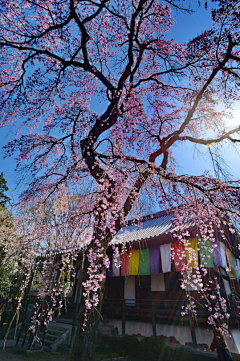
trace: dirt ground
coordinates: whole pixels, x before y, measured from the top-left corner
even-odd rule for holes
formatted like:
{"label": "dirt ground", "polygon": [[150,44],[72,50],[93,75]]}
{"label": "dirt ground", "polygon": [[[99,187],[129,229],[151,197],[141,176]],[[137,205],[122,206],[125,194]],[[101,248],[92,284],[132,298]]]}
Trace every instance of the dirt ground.
{"label": "dirt ground", "polygon": [[0,350],[0,360],[3,361],[55,361],[68,361],[70,360],[70,356],[59,353],[58,352],[54,354],[41,351],[26,354],[21,351],[15,350],[11,348],[6,348],[5,350],[1,349]]}
{"label": "dirt ground", "polygon": [[[0,361],[54,361],[70,361],[70,355],[66,355],[59,352],[54,353],[50,353],[41,351],[37,351],[32,353],[26,354],[21,351],[13,349],[14,348],[6,348],[4,351],[1,347],[0,350]],[[115,357],[111,358],[102,356],[98,356],[97,359],[99,361],[124,361],[128,358],[122,357]]]}

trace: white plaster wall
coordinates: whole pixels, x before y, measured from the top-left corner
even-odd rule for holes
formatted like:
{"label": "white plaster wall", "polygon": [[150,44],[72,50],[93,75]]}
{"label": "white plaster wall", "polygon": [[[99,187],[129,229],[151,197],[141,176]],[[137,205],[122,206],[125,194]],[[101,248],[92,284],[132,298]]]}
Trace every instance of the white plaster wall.
{"label": "white plaster wall", "polygon": [[[192,338],[191,334],[190,327],[184,326],[179,326],[160,324],[156,323],[156,335],[159,336],[161,335],[169,337],[174,336],[181,345],[185,345],[186,342],[192,342]],[[152,336],[152,324],[143,322],[131,321],[126,320],[125,327],[125,333],[129,335],[135,335],[139,334],[143,336],[148,337]],[[210,346],[213,339],[213,333],[212,329],[203,328],[195,327],[196,338],[197,340],[197,344],[206,344]],[[236,353],[240,353],[240,332],[238,329],[230,330],[230,338],[227,338],[227,343],[229,348],[231,352]],[[105,318],[103,319],[115,327],[117,327],[119,335],[123,334],[122,333],[122,321],[117,319]]]}
{"label": "white plaster wall", "polygon": [[149,323],[144,322],[130,321],[126,320],[125,329],[125,333],[129,335],[138,334],[142,335],[143,336],[148,337],[152,336],[152,325]]}
{"label": "white plaster wall", "polygon": [[[166,325],[156,323],[156,332],[157,336],[163,335],[168,337],[173,336],[183,345],[185,345],[185,342],[192,342],[191,332],[189,327],[181,326]],[[125,325],[125,334],[131,335],[135,334],[135,335],[139,334],[146,337],[152,337],[152,324],[144,322],[130,321],[126,320]],[[105,321],[117,328],[120,335],[122,334],[122,321],[117,319],[104,318]]]}
{"label": "white plaster wall", "polygon": [[160,324],[156,324],[156,332],[157,336],[163,335],[169,337],[174,336],[176,340],[182,344],[183,345],[185,345],[186,342],[192,342],[191,332],[189,327],[185,326],[179,326]]}
{"label": "white plaster wall", "polygon": [[[143,336],[148,337],[152,336],[152,326],[150,323],[138,322],[134,321],[130,321],[126,320],[125,323],[125,334],[131,335],[135,334],[135,335],[139,334]],[[109,325],[114,325],[112,326],[117,327],[119,335],[122,335],[122,321],[118,319],[104,318],[104,322],[105,321],[109,323]]]}
{"label": "white plaster wall", "polygon": [[195,332],[196,336],[197,344],[208,344],[206,345],[210,346],[213,339],[213,330],[211,328],[207,329],[208,328],[203,328],[195,327]]}
{"label": "white plaster wall", "polygon": [[238,329],[234,329],[229,332],[231,337],[226,339],[227,341],[228,346],[231,352],[236,353],[240,353],[240,331]]}
{"label": "white plaster wall", "polygon": [[[199,344],[206,344],[210,346],[213,340],[213,331],[212,329],[202,328],[197,327],[195,330],[197,342]],[[229,331],[230,336],[228,339],[226,336],[227,343],[229,348],[231,352],[238,353],[240,352],[240,331],[236,329],[237,330],[233,330]]]}
{"label": "white plaster wall", "polygon": [[122,320],[107,318],[108,317],[104,317],[104,321],[108,322],[110,326],[111,325],[112,325],[118,329],[118,334],[121,335],[122,335]]}

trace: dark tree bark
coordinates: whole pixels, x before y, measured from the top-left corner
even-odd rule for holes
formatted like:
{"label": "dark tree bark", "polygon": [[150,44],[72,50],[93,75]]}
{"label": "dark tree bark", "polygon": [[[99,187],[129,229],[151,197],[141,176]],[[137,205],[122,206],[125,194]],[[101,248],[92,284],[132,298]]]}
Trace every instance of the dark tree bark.
{"label": "dark tree bark", "polygon": [[[98,330],[99,322],[101,314],[102,304],[103,297],[105,285],[105,281],[104,279],[99,283],[100,287],[97,293],[99,298],[99,302],[97,306],[89,311],[86,325],[83,329],[83,325],[85,320],[85,313],[86,309],[85,302],[85,298],[81,296],[80,306],[78,316],[78,322],[74,345],[71,357],[71,361],[94,361],[96,353],[96,347],[98,339]],[[86,256],[83,270],[83,283],[87,281],[88,277],[89,277],[87,272],[89,265],[89,261]],[[107,246],[104,247],[104,252],[106,255]],[[88,251],[92,247],[89,247],[87,251]],[[88,252],[86,253],[87,257]]]}

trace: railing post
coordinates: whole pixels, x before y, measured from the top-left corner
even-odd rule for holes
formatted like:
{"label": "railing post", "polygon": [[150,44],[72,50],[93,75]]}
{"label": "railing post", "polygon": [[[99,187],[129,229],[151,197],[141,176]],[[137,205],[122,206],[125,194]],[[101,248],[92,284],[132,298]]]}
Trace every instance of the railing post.
{"label": "railing post", "polygon": [[23,299],[22,304],[22,306],[19,319],[19,323],[23,322],[26,315],[27,308],[29,301],[28,303],[28,298],[27,296],[30,292],[33,279],[35,271],[35,268],[34,268],[31,273],[28,283],[27,288],[25,290]]}
{"label": "railing post", "polygon": [[122,317],[122,336],[125,336],[125,328],[126,316],[124,311],[123,310]]}
{"label": "railing post", "polygon": [[82,274],[80,274],[78,281],[79,282],[77,292],[77,296],[76,303],[74,311],[73,323],[71,337],[69,348],[72,349],[74,344],[77,327],[77,322],[79,307],[80,301],[81,303],[82,285]]}
{"label": "railing post", "polygon": [[190,324],[191,336],[192,336],[193,348],[197,348],[197,343],[195,330],[194,325],[194,321],[192,315],[190,315],[190,322],[189,320]]}
{"label": "railing post", "polygon": [[152,329],[153,337],[156,337],[156,317],[155,313],[152,313]]}

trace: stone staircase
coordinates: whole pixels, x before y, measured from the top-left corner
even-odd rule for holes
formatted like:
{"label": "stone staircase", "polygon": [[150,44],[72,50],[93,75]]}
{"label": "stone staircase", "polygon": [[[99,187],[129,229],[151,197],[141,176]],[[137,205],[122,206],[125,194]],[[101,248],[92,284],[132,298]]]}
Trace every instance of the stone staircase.
{"label": "stone staircase", "polygon": [[[18,325],[16,336],[16,346],[27,350],[29,349],[34,350],[38,349],[42,349],[46,351],[57,351],[60,346],[68,347],[70,343],[75,305],[68,305],[68,310],[62,309],[62,314],[58,317],[54,318],[54,320],[49,323],[48,327],[44,332],[43,330],[39,332],[38,339],[35,343],[32,343],[33,339],[33,335],[26,324],[22,329],[21,324]],[[14,339],[15,331],[14,327],[9,334],[8,339]]]}
{"label": "stone staircase", "polygon": [[75,309],[75,304],[71,305],[68,305],[66,312],[64,308],[63,308],[61,312],[61,315],[55,319],[57,321],[62,323],[73,324],[74,313]]}
{"label": "stone staircase", "polygon": [[[16,346],[20,347],[27,350],[28,349],[35,350],[43,348],[44,351],[57,351],[60,346],[69,344],[71,335],[72,325],[64,322],[64,323],[56,321],[51,321],[46,331],[45,332],[45,336],[43,331],[40,331],[39,335],[39,339],[36,343],[32,344],[32,336],[31,332],[26,330],[21,329],[21,325],[18,329],[16,336]],[[9,338],[14,338],[15,329],[9,333]],[[20,329],[22,331],[19,337]]]}
{"label": "stone staircase", "polygon": [[[33,344],[33,337],[31,332],[26,325],[22,328],[20,323],[18,326],[16,337],[16,346],[22,348],[26,350],[30,349],[33,350],[42,349],[45,351],[56,351],[60,348],[68,349],[70,342],[72,329],[74,310],[74,305],[67,308],[67,312],[63,312],[60,317],[55,318],[54,320],[49,323],[48,327],[45,331],[40,331],[38,337],[39,339]],[[118,334],[118,329],[111,325],[107,322],[102,320],[99,324],[99,333],[105,335],[113,336]],[[15,327],[9,333],[8,339],[13,339],[15,334]]]}
{"label": "stone staircase", "polygon": [[43,345],[43,349],[45,350],[52,351],[57,351],[60,346],[69,344],[72,330],[72,325],[67,323],[60,322],[56,322],[52,321],[54,322],[50,322],[49,326],[46,332],[45,333],[45,337]]}

